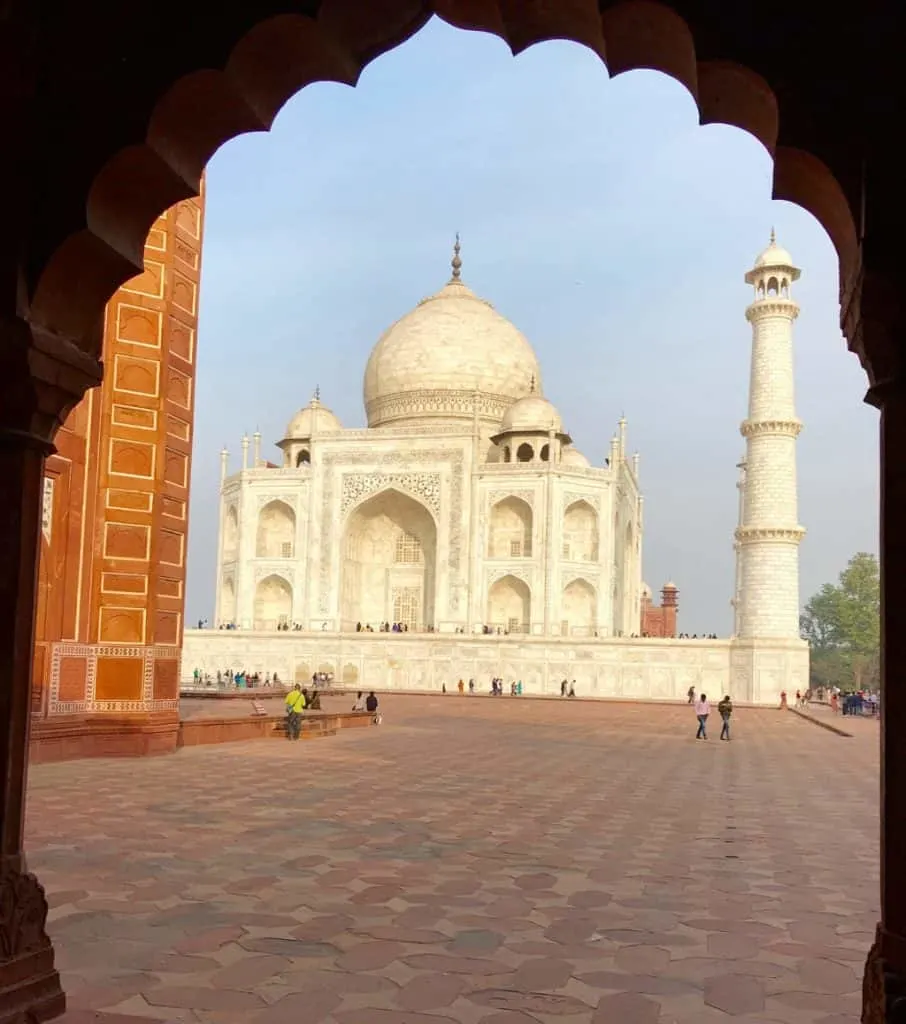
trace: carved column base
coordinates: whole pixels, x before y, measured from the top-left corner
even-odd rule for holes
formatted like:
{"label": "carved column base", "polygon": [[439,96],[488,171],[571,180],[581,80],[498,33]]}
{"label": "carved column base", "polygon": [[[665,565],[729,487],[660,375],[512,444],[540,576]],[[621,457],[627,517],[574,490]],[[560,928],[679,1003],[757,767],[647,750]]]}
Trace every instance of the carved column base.
{"label": "carved column base", "polygon": [[861,1019],[862,1024],[906,1024],[906,975],[894,970],[885,959],[882,949],[882,929],[878,924],[875,941],[867,957],[863,981],[863,1003]]}
{"label": "carved column base", "polygon": [[9,864],[0,866],[0,1024],[39,1024],[62,1014],[65,1009],[65,1000],[58,973],[54,966],[54,952],[45,928],[48,909],[43,888],[33,874],[21,872]]}

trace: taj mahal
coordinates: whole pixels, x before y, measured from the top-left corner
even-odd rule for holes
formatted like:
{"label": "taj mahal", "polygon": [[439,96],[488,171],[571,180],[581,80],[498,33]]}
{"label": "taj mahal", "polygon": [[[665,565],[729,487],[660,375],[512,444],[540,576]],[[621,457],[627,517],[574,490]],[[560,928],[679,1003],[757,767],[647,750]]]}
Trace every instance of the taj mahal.
{"label": "taj mahal", "polygon": [[345,429],[318,393],[289,421],[275,462],[262,457],[260,433],[241,439],[241,467],[231,474],[228,451],[221,452],[221,495],[213,628],[184,631],[182,678],[232,667],[298,681],[324,670],[349,687],[438,691],[472,677],[483,691],[492,677],[522,681],[526,693],[557,693],[568,678],[581,696],[678,699],[691,687],[757,703],[776,703],[781,691],[807,687],[808,647],[799,637],[798,546],[805,532],[798,523],[795,442],[801,426],[794,409],[792,326],[799,311],[790,291],[800,272],[773,236],[745,278],[754,293],[745,314],[752,326],[749,409],[741,428],[747,451],[739,466],[739,523],[727,525],[736,553],[736,576],[727,585],[736,620],[732,637],[690,640],[675,636],[677,587],[665,583],[659,610],[642,576],[644,514],[639,455],[627,452],[627,422],[620,416],[603,466],[590,464],[554,405],[544,397],[542,369],[526,336],[464,283],[458,238],[448,282],[388,328],[373,347],[364,372],[365,429]]}

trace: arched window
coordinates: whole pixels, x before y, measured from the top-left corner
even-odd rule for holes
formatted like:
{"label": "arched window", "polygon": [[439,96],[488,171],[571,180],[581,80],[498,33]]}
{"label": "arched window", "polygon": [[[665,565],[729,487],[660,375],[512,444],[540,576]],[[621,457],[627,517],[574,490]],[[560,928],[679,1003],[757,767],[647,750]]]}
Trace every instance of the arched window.
{"label": "arched window", "polygon": [[489,558],[515,558],[532,557],[532,548],[533,516],[531,506],[523,500],[515,496],[510,496],[496,503],[491,509],[489,519],[488,554]]}
{"label": "arched window", "polygon": [[254,628],[258,630],[275,630],[291,622],[293,594],[289,583],[281,577],[270,575],[259,582],[256,588],[254,603]]}
{"label": "arched window", "polygon": [[295,513],[287,503],[279,500],[274,500],[265,505],[259,513],[256,542],[256,558],[292,558],[294,554],[294,541],[296,525]]}
{"label": "arched window", "polygon": [[761,300],[765,298],[765,286],[764,281],[759,281],[756,288],[756,299]]}
{"label": "arched window", "polygon": [[789,282],[787,278],[783,278],[781,282],[781,296],[784,298],[789,298]]}
{"label": "arched window", "polygon": [[517,461],[521,463],[531,462],[534,457],[534,451],[531,445],[524,442],[518,447],[516,455]]}
{"label": "arched window", "polygon": [[507,463],[512,462],[512,455],[510,445],[505,445],[503,451],[504,456],[503,461]]}
{"label": "arched window", "polygon": [[599,557],[598,516],[592,505],[584,500],[580,500],[573,503],[567,508],[563,518],[563,558],[572,561],[597,561]]}
{"label": "arched window", "polygon": [[549,461],[550,457],[550,448],[549,444],[545,444],[542,448],[540,454],[540,459],[545,462]]}
{"label": "arched window", "polygon": [[505,629],[512,634],[524,634],[530,632],[531,618],[531,593],[527,583],[511,575],[507,575],[493,583],[489,590],[488,601],[487,620],[491,626]]}
{"label": "arched window", "polygon": [[768,297],[777,297],[779,292],[779,286],[777,278],[771,277],[767,283],[767,293]]}
{"label": "arched window", "polygon": [[309,465],[311,461],[310,452],[306,449],[302,449],[298,454],[296,460],[296,466]]}

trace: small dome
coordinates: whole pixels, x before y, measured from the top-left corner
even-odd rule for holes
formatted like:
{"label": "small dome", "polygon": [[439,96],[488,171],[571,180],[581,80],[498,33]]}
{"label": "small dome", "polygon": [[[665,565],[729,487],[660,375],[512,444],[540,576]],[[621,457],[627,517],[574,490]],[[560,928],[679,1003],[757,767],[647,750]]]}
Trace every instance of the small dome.
{"label": "small dome", "polygon": [[641,597],[646,600],[652,600],[652,591],[650,586],[646,583],[642,583],[641,590]]}
{"label": "small dome", "polygon": [[770,267],[792,267],[794,266],[791,254],[785,249],[777,245],[775,235],[772,229],[769,246],[756,258],[755,265],[756,268]]}
{"label": "small dome", "polygon": [[589,467],[591,462],[577,449],[571,446],[567,446],[562,450],[561,457],[561,465],[580,467]]}
{"label": "small dome", "polygon": [[338,431],[342,429],[341,423],[332,411],[322,405],[317,393],[308,405],[297,412],[288,425],[286,431],[286,439],[307,439],[316,434]]}
{"label": "small dome", "polygon": [[662,589],[665,590],[677,591],[678,589],[675,583],[669,581],[665,583]]}
{"label": "small dome", "polygon": [[553,404],[539,394],[531,393],[515,401],[504,413],[501,423],[501,433],[521,431],[547,431],[553,428],[557,433],[562,432],[562,422],[559,414]]}

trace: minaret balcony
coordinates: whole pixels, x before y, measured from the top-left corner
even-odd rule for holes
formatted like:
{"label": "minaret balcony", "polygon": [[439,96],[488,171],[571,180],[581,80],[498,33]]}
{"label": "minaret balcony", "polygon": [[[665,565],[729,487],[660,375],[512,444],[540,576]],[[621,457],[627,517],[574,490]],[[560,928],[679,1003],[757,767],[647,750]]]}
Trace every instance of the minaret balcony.
{"label": "minaret balcony", "polygon": [[803,426],[802,421],[795,419],[761,419],[755,420],[747,419],[740,425],[740,432],[743,437],[747,438],[755,436],[774,435],[793,437],[797,437],[801,431]]}

